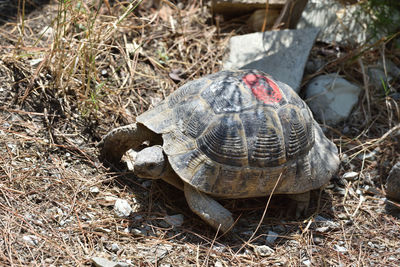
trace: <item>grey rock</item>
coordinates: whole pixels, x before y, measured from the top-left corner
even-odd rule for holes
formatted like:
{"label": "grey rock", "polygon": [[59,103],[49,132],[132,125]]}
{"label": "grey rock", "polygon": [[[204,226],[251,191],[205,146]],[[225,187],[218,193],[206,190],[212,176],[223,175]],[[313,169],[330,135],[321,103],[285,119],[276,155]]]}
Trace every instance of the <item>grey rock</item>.
{"label": "grey rock", "polygon": [[117,243],[113,243],[112,245],[111,243],[111,251],[116,252],[120,249],[118,244]]}
{"label": "grey rock", "polygon": [[[329,43],[336,43],[344,45],[353,44],[359,44],[364,42],[375,33],[370,32],[368,26],[373,23],[371,16],[364,11],[360,5],[344,5],[336,0],[309,0],[303,12],[297,27],[299,29],[313,27],[317,27],[321,28],[321,31],[317,38],[317,40]],[[399,12],[393,10],[393,18],[398,18]],[[378,35],[377,38],[383,37]]]}
{"label": "grey rock", "polygon": [[319,76],[311,80],[307,86],[306,91],[306,103],[307,103],[317,119],[329,125],[334,125],[345,119],[349,116],[352,109],[357,102],[361,89],[357,86],[351,83],[335,74],[328,74]]}
{"label": "grey rock", "polygon": [[181,214],[175,214],[177,215],[166,216],[164,217],[164,221],[168,223],[170,225],[176,227],[178,227],[182,225],[184,220],[184,216]]}
{"label": "grey rock", "polygon": [[319,29],[313,28],[308,29],[296,30],[269,31],[261,33],[260,32],[245,35],[235,36],[230,39],[229,46],[229,53],[223,65],[223,69],[229,69],[233,70],[242,69],[257,69],[266,72],[276,79],[285,83],[292,87],[297,92],[299,91],[302,78],[309,53],[313,45]]}
{"label": "grey rock", "polygon": [[151,252],[154,253],[154,254],[156,258],[153,260],[161,260],[163,258],[172,250],[173,246],[168,244],[160,244],[150,249]]}
{"label": "grey rock", "polygon": [[278,233],[277,233],[273,231],[268,231],[268,234],[266,240],[267,244],[272,245],[273,245],[278,237]]}
{"label": "grey rock", "polygon": [[115,262],[108,260],[104,258],[98,257],[94,257],[91,259],[94,266],[99,267],[127,267],[130,265],[124,262]]}
{"label": "grey rock", "polygon": [[305,73],[308,74],[312,74],[320,70],[327,63],[324,59],[316,57],[317,58],[309,58],[306,64],[305,69]]}
{"label": "grey rock", "polygon": [[391,60],[385,59],[385,61],[380,62],[381,65],[385,67],[387,72],[391,75],[397,79],[399,78],[400,74],[400,67],[398,66],[393,62]]}
{"label": "grey rock", "polygon": [[370,152],[365,154],[363,153],[358,155],[357,157],[361,160],[370,160],[372,161],[376,159],[376,155],[379,151],[379,149],[374,149],[374,150]]}
{"label": "grey rock", "polygon": [[386,195],[389,199],[390,198],[397,200],[400,200],[400,162],[397,162],[392,168],[387,178],[386,185]]}
{"label": "grey rock", "polygon": [[132,210],[131,206],[130,205],[127,200],[121,199],[117,199],[115,202],[114,206],[114,210],[117,216],[120,217],[127,217],[131,214]]}
{"label": "grey rock", "polygon": [[383,69],[379,67],[370,67],[372,68],[368,68],[368,76],[370,80],[371,84],[377,88],[381,89],[385,89],[385,88],[389,82],[394,78],[392,76],[386,75]]}

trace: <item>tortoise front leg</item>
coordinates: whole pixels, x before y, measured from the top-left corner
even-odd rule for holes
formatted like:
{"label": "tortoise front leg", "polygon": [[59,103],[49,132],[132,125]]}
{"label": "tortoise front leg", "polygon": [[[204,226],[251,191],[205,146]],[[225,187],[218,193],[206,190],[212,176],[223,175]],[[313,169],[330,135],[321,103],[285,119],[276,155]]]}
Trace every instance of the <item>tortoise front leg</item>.
{"label": "tortoise front leg", "polygon": [[192,211],[202,218],[205,221],[215,229],[220,229],[224,233],[230,230],[233,225],[234,221],[231,213],[215,200],[203,193],[197,190],[189,184],[185,183],[184,186],[184,191],[187,202]]}
{"label": "tortoise front leg", "polygon": [[98,145],[100,148],[100,154],[101,158],[106,160],[112,163],[115,163],[120,161],[124,153],[130,149],[136,149],[145,141],[157,142],[160,137],[142,124],[136,123],[114,129],[104,136],[101,141]]}

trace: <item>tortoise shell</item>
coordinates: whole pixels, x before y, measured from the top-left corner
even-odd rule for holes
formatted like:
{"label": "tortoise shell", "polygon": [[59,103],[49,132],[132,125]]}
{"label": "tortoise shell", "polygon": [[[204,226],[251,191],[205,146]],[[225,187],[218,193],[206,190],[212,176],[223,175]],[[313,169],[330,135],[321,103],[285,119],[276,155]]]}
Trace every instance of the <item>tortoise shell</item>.
{"label": "tortoise shell", "polygon": [[137,121],[156,133],[162,135],[164,150],[172,167],[181,179],[201,191],[214,196],[234,198],[264,196],[270,194],[279,178],[279,182],[274,192],[289,194],[300,193],[318,188],[327,182],[330,177],[314,177],[310,159],[317,135],[323,134],[314,120],[310,111],[304,102],[288,85],[275,80],[267,74],[254,70],[241,70],[239,71],[222,71],[188,83],[182,86],[154,108],[137,117]]}

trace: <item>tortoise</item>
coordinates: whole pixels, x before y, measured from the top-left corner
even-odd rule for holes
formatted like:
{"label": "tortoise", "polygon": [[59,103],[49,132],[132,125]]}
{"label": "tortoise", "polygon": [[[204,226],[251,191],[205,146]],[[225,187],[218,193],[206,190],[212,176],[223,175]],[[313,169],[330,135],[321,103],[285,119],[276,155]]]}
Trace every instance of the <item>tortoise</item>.
{"label": "tortoise", "polygon": [[337,170],[339,163],[337,148],[324,134],[304,101],[286,84],[275,80],[269,75],[257,70],[240,70],[236,71],[221,71],[187,83],[182,86],[153,108],[136,117],[136,123],[114,129],[104,136],[100,144],[102,158],[111,163],[119,162],[124,153],[130,149],[138,149],[145,141],[149,141],[150,145],[138,152],[134,164],[134,174],[143,178],[162,179],[183,190],[188,204],[192,211],[214,228],[226,232],[232,228],[234,221],[231,213],[214,199],[261,197],[273,194],[286,194],[297,202],[296,217],[300,216],[308,207],[311,190],[323,187]]}

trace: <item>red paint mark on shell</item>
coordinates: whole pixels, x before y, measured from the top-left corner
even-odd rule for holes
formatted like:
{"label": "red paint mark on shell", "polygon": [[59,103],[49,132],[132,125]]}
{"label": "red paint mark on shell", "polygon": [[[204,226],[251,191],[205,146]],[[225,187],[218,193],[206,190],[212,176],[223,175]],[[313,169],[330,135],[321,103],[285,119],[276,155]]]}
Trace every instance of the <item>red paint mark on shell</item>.
{"label": "red paint mark on shell", "polygon": [[243,80],[248,87],[250,88],[257,99],[262,101],[266,104],[279,103],[282,99],[282,95],[277,85],[274,81],[267,77],[262,75],[248,74],[243,77]]}

